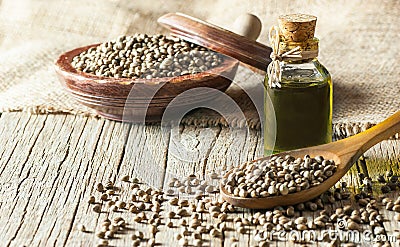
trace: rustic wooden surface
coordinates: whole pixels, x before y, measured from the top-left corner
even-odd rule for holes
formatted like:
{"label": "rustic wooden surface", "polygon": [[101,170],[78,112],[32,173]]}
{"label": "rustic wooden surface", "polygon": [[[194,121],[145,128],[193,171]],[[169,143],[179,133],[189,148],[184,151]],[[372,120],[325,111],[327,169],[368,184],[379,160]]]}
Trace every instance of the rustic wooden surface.
{"label": "rustic wooden surface", "polygon": [[[184,126],[174,129],[163,129],[159,126],[141,126],[126,124],[100,119],[91,119],[69,115],[29,115],[21,113],[3,113],[0,117],[0,246],[94,246],[97,240],[93,233],[82,233],[77,230],[77,225],[82,223],[91,231],[95,230],[98,222],[107,216],[94,214],[85,200],[94,192],[96,182],[118,179],[122,175],[133,175],[143,178],[153,186],[165,187],[170,176],[185,176],[194,173],[203,178],[209,170],[221,169],[260,157],[262,153],[262,142],[259,132],[252,130],[248,133],[238,130],[217,127],[203,128],[192,126]],[[395,171],[399,171],[400,150],[400,140],[388,140],[377,145],[366,153],[366,168],[361,165],[354,166],[345,179],[351,184],[357,185],[357,173],[359,169],[373,177],[391,168]],[[224,238],[209,238],[208,246],[231,246],[231,237],[237,237],[241,246],[258,246],[251,234],[240,235],[235,231],[227,232]],[[156,243],[169,246],[177,245],[173,237],[174,228],[156,233]],[[399,223],[393,221],[394,212],[383,212],[386,218],[384,225],[387,235],[393,234],[396,229],[400,229]],[[122,236],[111,241],[113,246],[131,246],[129,238]],[[289,242],[273,242],[272,246],[294,246]],[[254,211],[240,210],[239,215],[251,215]],[[212,221],[211,217],[204,215],[203,220]],[[150,237],[149,233],[144,227],[145,236]],[[393,246],[400,246],[397,241]],[[311,213],[306,217],[314,217]],[[314,244],[320,246],[325,244]]]}

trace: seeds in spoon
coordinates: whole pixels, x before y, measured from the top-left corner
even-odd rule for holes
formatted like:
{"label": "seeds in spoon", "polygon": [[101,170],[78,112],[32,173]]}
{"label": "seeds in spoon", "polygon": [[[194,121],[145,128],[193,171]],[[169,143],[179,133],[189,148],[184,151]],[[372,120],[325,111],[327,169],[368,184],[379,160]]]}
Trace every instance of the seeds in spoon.
{"label": "seeds in spoon", "polygon": [[[248,163],[240,167],[234,169],[222,183],[225,190],[229,191],[233,191],[232,195],[247,198],[268,197],[278,195],[285,195],[307,189],[318,185],[330,177],[337,170],[333,160],[325,160],[321,155],[314,158],[307,156],[302,159],[297,159],[291,156],[282,157],[276,156],[272,156],[269,160],[259,161],[252,163]],[[315,205],[311,204],[313,210],[317,209]]]}

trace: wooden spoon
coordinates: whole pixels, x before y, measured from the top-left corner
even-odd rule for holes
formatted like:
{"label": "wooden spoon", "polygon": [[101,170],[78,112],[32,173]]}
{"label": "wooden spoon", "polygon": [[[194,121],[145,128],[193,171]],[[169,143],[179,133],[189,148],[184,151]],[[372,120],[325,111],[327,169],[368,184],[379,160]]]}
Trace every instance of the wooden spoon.
{"label": "wooden spoon", "polygon": [[[339,141],[312,147],[299,149],[291,151],[283,152],[276,155],[281,156],[289,155],[302,158],[307,154],[313,157],[321,155],[326,159],[333,159],[337,167],[336,172],[330,177],[319,185],[302,191],[281,196],[274,196],[263,198],[247,198],[235,197],[226,191],[222,184],[220,184],[220,191],[223,199],[228,202],[236,206],[247,208],[259,209],[264,208],[271,208],[277,206],[281,206],[292,205],[310,200],[318,196],[332,187],[342,178],[360,156],[370,148],[381,141],[386,139],[400,132],[400,111],[399,111],[384,121],[369,129],[363,132],[348,138]],[[254,161],[268,160],[271,157],[264,157]],[[232,171],[231,169],[223,178],[227,178]]]}

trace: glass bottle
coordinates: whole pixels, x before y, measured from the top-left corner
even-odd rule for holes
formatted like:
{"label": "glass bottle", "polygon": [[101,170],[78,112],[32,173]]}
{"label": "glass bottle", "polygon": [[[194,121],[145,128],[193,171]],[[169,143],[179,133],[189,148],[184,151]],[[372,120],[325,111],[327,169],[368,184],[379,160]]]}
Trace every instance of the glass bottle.
{"label": "glass bottle", "polygon": [[[325,67],[316,58],[297,59],[280,61],[279,64],[281,74],[280,87],[271,87],[268,84],[268,74],[265,79],[265,123],[273,122],[274,117],[276,121],[276,130],[265,125],[264,132],[264,144],[265,154],[277,153],[284,151],[327,143],[332,141],[332,110],[333,100],[331,76]],[[301,51],[308,51],[318,49],[318,39],[313,37],[300,41],[287,40],[283,36],[279,45],[283,52],[288,51],[299,46]]]}

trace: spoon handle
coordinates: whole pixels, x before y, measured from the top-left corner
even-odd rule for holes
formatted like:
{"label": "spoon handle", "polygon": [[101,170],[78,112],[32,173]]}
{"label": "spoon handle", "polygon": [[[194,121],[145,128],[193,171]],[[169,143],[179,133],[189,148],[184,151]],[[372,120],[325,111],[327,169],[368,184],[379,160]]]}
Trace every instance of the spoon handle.
{"label": "spoon handle", "polygon": [[341,156],[347,155],[352,156],[349,158],[353,161],[357,160],[358,158],[370,148],[376,144],[400,132],[400,110],[382,122],[367,130],[354,136],[347,138],[337,142],[337,145],[334,146],[335,151]]}

